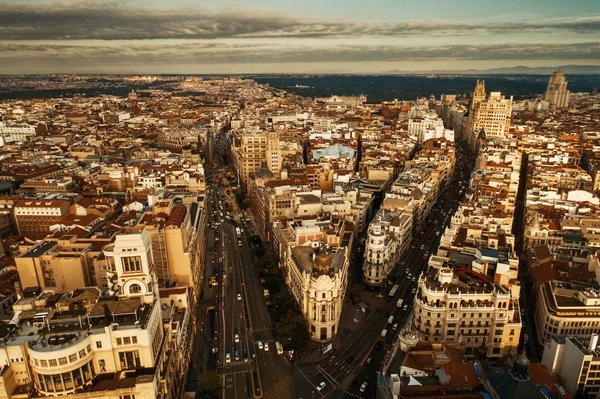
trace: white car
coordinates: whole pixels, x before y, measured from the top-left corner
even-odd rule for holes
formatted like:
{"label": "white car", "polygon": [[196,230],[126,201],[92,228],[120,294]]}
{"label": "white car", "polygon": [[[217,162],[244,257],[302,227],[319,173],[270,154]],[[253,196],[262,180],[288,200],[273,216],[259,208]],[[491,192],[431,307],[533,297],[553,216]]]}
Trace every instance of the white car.
{"label": "white car", "polygon": [[415,292],[416,294],[416,288],[413,288],[411,292],[414,294]]}
{"label": "white car", "polygon": [[367,387],[367,382],[363,382],[360,387],[360,392],[363,393],[364,393]]}
{"label": "white car", "polygon": [[263,343],[261,341],[257,341],[257,345],[260,350],[264,349],[263,348]]}
{"label": "white car", "polygon": [[234,338],[235,343],[239,343],[239,334],[237,333],[235,333]]}
{"label": "white car", "polygon": [[402,308],[405,312],[408,308],[408,304],[404,304],[403,308]]}
{"label": "white car", "polygon": [[231,363],[231,357],[230,353],[226,353],[225,360],[226,363]]}
{"label": "white car", "polygon": [[242,298],[240,293],[238,293],[237,296],[237,300],[241,300]]}
{"label": "white car", "polygon": [[319,391],[323,390],[325,388],[326,384],[323,380],[322,382],[315,388]]}
{"label": "white car", "polygon": [[264,344],[264,351],[267,352],[269,351],[269,344],[270,343],[266,342]]}

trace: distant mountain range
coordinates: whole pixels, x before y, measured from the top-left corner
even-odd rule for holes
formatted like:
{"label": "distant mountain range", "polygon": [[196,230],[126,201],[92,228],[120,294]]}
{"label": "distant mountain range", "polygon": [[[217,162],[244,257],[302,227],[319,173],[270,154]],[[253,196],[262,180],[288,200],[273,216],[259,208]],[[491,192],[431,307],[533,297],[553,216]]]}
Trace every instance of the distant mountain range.
{"label": "distant mountain range", "polygon": [[517,74],[544,75],[548,75],[561,68],[565,74],[580,74],[585,75],[596,74],[600,74],[600,66],[592,65],[562,65],[564,66],[548,67],[536,67],[518,66],[502,68],[496,68],[481,70],[474,69],[464,70],[442,70],[420,71],[414,71],[412,72],[396,70],[391,70],[383,73],[386,74],[434,74],[457,75],[479,75],[502,74],[516,75]]}

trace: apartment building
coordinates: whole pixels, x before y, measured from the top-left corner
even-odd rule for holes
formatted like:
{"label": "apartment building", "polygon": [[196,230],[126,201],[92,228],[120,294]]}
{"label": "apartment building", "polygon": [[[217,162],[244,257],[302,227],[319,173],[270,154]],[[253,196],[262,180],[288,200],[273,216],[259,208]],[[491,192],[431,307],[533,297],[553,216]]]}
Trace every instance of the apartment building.
{"label": "apartment building", "polygon": [[27,124],[7,124],[4,122],[0,121],[0,136],[3,140],[3,142],[24,142],[36,135],[36,126],[31,125]]}
{"label": "apartment building", "polygon": [[545,345],[542,359],[542,363],[547,367],[550,372],[558,377],[563,384],[567,392],[574,397],[584,399],[592,399],[597,397],[600,393],[600,348],[598,348],[598,334],[592,334],[589,339],[583,340],[573,337],[557,335],[552,337]]}
{"label": "apartment building", "polygon": [[388,277],[398,265],[406,251],[410,246],[414,236],[425,226],[425,222],[441,191],[448,184],[453,174],[455,162],[454,147],[444,139],[426,141],[422,146],[423,150],[411,161],[406,163],[406,168],[398,177],[391,187],[390,192],[386,194],[380,209],[371,222],[369,226],[365,249],[365,261],[363,265],[363,280],[367,285],[379,287],[385,284]]}
{"label": "apartment building", "polygon": [[473,356],[482,349],[488,357],[499,357],[516,353],[522,326],[519,313],[518,296],[514,296],[508,288],[501,284],[495,283],[483,274],[478,273],[466,267],[454,266],[451,262],[445,261],[431,267],[419,277],[412,325],[420,340],[431,342],[441,342],[465,347],[466,354]]}
{"label": "apartment building", "polygon": [[68,236],[63,239],[56,239],[50,238],[42,241],[14,258],[21,282],[24,287],[37,287],[62,291],[74,290],[81,287],[87,287],[91,285],[92,277],[95,273],[93,265],[93,257],[98,255],[91,243],[77,242],[76,236]]}
{"label": "apartment building", "polygon": [[[585,282],[555,280],[543,281],[556,272],[557,276],[560,270],[567,274],[568,266],[562,266],[555,262],[548,262],[548,264],[533,268],[534,282],[534,288],[536,292],[535,317],[539,342],[543,344],[547,342],[555,335],[563,335],[588,340],[592,333],[600,333],[600,290],[590,287]],[[556,271],[550,269],[554,266]]]}
{"label": "apartment building", "polygon": [[369,225],[366,239],[363,269],[363,280],[367,285],[378,287],[383,286],[386,282],[389,275],[394,271],[398,264],[401,257],[410,246],[412,241],[413,223],[413,216],[403,210],[389,210],[381,209],[375,216]]}
{"label": "apartment building", "polygon": [[183,369],[175,353],[183,349],[177,337],[183,334],[188,314],[185,308],[185,288],[181,293],[165,292],[165,304],[160,301],[151,248],[151,240],[146,230],[130,229],[116,236],[115,242],[105,246],[103,252],[109,267],[111,286],[104,291],[94,287],[63,291],[27,287],[14,306],[15,316],[10,324],[3,325],[0,347],[0,360],[5,366],[0,384],[0,395],[7,398],[56,396],[67,395],[74,398],[175,398],[181,395],[180,380]]}
{"label": "apartment building", "polygon": [[240,183],[246,186],[249,184],[251,177],[254,177],[255,173],[264,166],[276,176],[280,176],[282,161],[281,152],[279,148],[279,137],[277,132],[255,131],[246,130],[244,131],[239,131],[235,137],[232,149],[235,167],[237,168]]}
{"label": "apartment building", "polygon": [[410,118],[408,122],[408,135],[417,138],[417,143],[421,144],[431,138],[443,137],[445,132],[443,121],[434,114],[427,113],[420,117]]}
{"label": "apartment building", "polygon": [[50,231],[50,226],[60,223],[61,219],[69,214],[70,201],[57,199],[53,200],[45,200],[23,199],[17,201],[14,205],[14,215],[16,224],[19,234],[27,236],[31,238],[44,238]]}
{"label": "apartment building", "polygon": [[176,197],[162,199],[146,209],[144,213],[139,220],[137,226],[144,226],[152,241],[152,249],[156,275],[160,282],[178,283],[190,287],[196,288],[201,278],[199,261],[201,257],[199,253],[202,244],[199,245],[198,239],[204,229],[200,223],[204,217],[202,208],[195,201],[187,205],[176,203]]}

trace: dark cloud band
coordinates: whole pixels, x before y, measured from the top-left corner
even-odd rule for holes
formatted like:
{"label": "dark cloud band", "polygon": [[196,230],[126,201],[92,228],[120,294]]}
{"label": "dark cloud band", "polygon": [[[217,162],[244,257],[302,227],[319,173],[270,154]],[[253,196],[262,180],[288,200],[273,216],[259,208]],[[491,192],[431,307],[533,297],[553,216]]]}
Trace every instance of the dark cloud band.
{"label": "dark cloud band", "polygon": [[55,40],[92,39],[110,40],[177,39],[256,38],[282,38],[383,37],[407,37],[425,35],[434,36],[519,33],[528,32],[548,32],[567,31],[582,34],[592,34],[600,31],[600,16],[553,19],[537,21],[486,21],[479,23],[460,23],[448,21],[406,21],[394,23],[355,21],[351,20],[310,18],[246,8],[232,9],[228,7],[214,8],[185,5],[168,8],[162,8],[144,5],[140,2],[122,1],[100,1],[82,0],[38,3],[12,3],[0,4],[0,38],[7,40]]}

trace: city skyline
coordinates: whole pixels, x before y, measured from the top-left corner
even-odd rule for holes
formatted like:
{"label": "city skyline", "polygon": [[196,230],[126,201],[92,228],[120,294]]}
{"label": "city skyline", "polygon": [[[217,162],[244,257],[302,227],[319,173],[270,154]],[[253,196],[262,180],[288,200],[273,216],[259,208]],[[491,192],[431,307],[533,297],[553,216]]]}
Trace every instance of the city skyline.
{"label": "city skyline", "polygon": [[289,1],[210,1],[197,4],[186,2],[146,1],[107,2],[75,1],[46,2],[45,1],[4,1],[0,3],[0,48],[3,53],[2,73],[300,73],[379,73],[391,71],[484,69],[516,66],[545,67],[563,65],[600,65],[600,6],[592,1],[579,1],[568,4],[556,1],[545,3],[543,8],[537,4],[506,1],[501,3],[460,1],[451,3],[378,1],[374,3],[351,1],[318,2],[310,0],[300,4]]}

